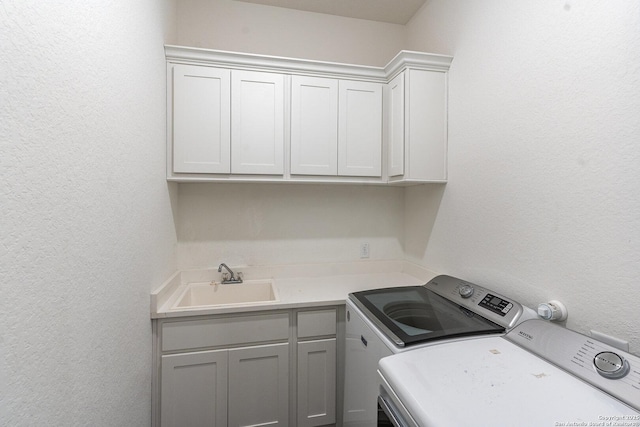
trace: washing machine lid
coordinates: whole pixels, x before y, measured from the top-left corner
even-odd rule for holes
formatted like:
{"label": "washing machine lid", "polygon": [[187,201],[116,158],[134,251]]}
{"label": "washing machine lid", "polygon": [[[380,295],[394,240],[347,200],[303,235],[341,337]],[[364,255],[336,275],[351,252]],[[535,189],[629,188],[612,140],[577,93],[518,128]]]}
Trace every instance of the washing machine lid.
{"label": "washing machine lid", "polygon": [[617,419],[638,423],[640,412],[502,337],[487,337],[461,341],[445,342],[435,346],[425,347],[384,358],[379,362],[379,373],[383,381],[399,399],[419,426],[451,426],[455,425],[496,426],[590,425],[596,425]]}
{"label": "washing machine lid", "polygon": [[415,286],[378,289],[349,294],[349,298],[377,328],[398,347],[442,339],[502,333],[514,327],[522,318],[524,311],[523,306],[517,302],[481,286],[447,275],[439,275],[422,286]]}
{"label": "washing machine lid", "polygon": [[398,346],[402,347],[417,343],[467,336],[503,333],[505,328],[453,302],[422,286],[388,288],[357,292],[350,295],[351,299],[380,330]]}

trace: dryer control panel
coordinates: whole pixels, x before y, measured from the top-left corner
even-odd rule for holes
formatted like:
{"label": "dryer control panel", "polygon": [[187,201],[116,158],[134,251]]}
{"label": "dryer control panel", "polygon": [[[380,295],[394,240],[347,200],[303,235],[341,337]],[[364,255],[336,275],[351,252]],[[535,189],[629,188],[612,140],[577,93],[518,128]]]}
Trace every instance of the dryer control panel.
{"label": "dryer control panel", "polygon": [[542,358],[570,372],[587,382],[624,402],[634,408],[640,411],[640,358],[592,338],[544,320],[529,320],[520,324],[508,333],[504,338],[520,346]]}

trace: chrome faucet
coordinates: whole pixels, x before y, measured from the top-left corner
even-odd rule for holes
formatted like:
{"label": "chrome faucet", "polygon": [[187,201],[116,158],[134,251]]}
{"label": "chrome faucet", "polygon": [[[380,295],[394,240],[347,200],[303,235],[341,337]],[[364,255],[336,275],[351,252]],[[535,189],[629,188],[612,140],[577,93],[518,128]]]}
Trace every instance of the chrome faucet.
{"label": "chrome faucet", "polygon": [[238,271],[237,276],[225,263],[221,263],[218,268],[218,272],[222,272],[222,268],[226,269],[228,273],[223,273],[222,284],[236,284],[243,283],[242,273]]}

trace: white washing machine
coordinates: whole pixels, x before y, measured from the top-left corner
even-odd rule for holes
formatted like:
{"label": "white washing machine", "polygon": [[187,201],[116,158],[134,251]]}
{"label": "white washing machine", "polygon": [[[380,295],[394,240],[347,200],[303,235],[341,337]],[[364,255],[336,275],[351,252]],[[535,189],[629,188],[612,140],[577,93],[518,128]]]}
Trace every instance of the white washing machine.
{"label": "white washing machine", "polygon": [[640,358],[583,335],[543,320],[528,320],[501,337],[445,343],[385,358],[379,362],[380,387],[379,402],[384,411],[377,422],[379,426],[431,427],[436,426],[529,426],[533,427],[550,426],[640,426]]}
{"label": "white washing machine", "polygon": [[422,286],[413,286],[378,289],[353,293],[349,295],[346,308],[346,345],[343,423],[344,427],[373,427],[377,425],[379,408],[377,402],[380,382],[377,373],[378,363],[381,358],[395,354],[447,342],[500,336],[524,320],[537,317],[534,311],[510,299],[485,288],[450,276],[438,276]]}

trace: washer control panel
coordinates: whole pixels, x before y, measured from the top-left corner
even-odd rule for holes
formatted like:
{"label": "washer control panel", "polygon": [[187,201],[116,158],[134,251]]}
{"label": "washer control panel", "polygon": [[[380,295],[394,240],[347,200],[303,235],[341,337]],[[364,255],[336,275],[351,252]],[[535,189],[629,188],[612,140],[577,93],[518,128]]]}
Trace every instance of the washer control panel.
{"label": "washer control panel", "polygon": [[505,297],[478,285],[446,275],[442,275],[434,278],[423,286],[459,305],[483,317],[508,329],[514,327],[522,315],[524,310],[521,304],[510,300]]}
{"label": "washer control panel", "polygon": [[640,411],[640,357],[631,354],[618,349],[589,337],[544,320],[529,320],[522,323],[507,333],[504,338],[522,347],[577,376],[587,382],[624,402]]}
{"label": "washer control panel", "polygon": [[513,303],[495,295],[488,293],[479,304],[479,305],[488,309],[501,316],[505,316],[514,307]]}

